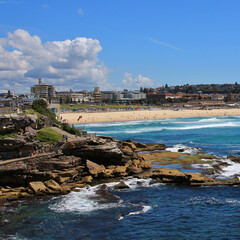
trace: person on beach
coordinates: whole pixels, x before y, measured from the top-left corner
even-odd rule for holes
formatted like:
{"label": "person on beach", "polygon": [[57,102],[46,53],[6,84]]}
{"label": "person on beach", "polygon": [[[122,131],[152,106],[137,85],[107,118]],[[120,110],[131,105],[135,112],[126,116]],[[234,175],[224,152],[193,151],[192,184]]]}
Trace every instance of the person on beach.
{"label": "person on beach", "polygon": [[65,139],[65,135],[63,135],[62,137],[62,141],[63,143]]}
{"label": "person on beach", "polygon": [[68,135],[66,135],[65,140],[66,138],[66,142],[68,142]]}

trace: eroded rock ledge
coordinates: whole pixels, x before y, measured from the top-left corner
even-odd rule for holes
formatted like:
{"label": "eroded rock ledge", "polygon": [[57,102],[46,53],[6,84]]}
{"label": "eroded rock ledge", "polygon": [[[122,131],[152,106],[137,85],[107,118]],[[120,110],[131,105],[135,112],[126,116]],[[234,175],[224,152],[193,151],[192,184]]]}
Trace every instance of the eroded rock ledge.
{"label": "eroded rock ledge", "polygon": [[239,184],[239,180],[232,180],[229,182],[221,182],[217,180],[203,175],[199,173],[183,173],[179,170],[163,168],[155,169],[151,169],[151,162],[143,158],[137,151],[144,150],[146,151],[156,149],[163,150],[167,147],[163,144],[153,145],[147,145],[130,141],[119,141],[110,137],[87,137],[81,140],[66,143],[62,150],[62,154],[58,153],[43,154],[33,157],[20,159],[19,161],[5,163],[0,166],[0,201],[13,200],[35,196],[40,196],[56,194],[65,194],[78,187],[82,187],[90,183],[100,180],[106,181],[114,178],[123,179],[129,176],[134,176],[140,178],[151,178],[158,182],[174,184],[194,186],[226,184],[230,185]]}

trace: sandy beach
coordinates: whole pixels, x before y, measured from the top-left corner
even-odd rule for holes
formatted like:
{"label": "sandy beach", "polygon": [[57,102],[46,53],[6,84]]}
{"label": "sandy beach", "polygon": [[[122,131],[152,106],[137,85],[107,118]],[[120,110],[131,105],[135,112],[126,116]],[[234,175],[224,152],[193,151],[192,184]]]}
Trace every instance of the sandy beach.
{"label": "sandy beach", "polygon": [[[202,117],[225,116],[229,116],[240,115],[240,108],[233,108],[231,109],[221,109],[203,110],[181,109],[177,111],[173,110],[166,109],[152,110],[126,111],[112,112],[99,112],[85,113],[87,112],[79,113],[61,113],[59,117],[62,117],[62,121],[72,124],[90,123],[105,122],[125,121],[142,120],[169,118],[193,117]],[[82,118],[78,117],[82,116]]]}

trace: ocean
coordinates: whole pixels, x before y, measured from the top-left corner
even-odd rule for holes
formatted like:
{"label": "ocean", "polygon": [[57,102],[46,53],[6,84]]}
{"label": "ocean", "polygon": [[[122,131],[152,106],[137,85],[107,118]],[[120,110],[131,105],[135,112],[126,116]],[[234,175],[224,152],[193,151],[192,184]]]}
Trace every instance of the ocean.
{"label": "ocean", "polygon": [[[63,196],[26,202],[16,206],[5,206],[1,213],[0,239],[37,240],[64,239],[70,240],[87,239],[160,239],[168,240],[183,239],[240,239],[240,187],[226,186],[197,187],[175,186],[153,183],[149,180],[131,178],[125,181],[131,189],[117,190],[111,188],[117,183],[107,183],[108,191],[117,197],[110,199],[103,199],[96,194],[99,185]],[[217,155],[224,159],[229,155],[234,155],[240,157],[240,117],[236,116],[226,117],[164,119],[141,121],[104,123],[88,124],[83,127],[91,134],[108,135],[120,140],[128,139],[144,143],[163,143],[171,147],[172,151],[182,148],[192,147],[198,148],[208,154]],[[235,174],[240,174],[240,164],[235,163],[226,169],[222,177],[231,177]]]}

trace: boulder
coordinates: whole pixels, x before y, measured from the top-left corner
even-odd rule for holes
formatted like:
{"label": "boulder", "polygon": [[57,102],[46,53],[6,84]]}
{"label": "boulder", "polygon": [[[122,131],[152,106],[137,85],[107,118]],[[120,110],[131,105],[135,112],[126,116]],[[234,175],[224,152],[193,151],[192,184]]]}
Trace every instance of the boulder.
{"label": "boulder", "polygon": [[71,188],[67,185],[61,185],[61,192],[62,194],[66,194],[70,192],[71,190]]}
{"label": "boulder", "polygon": [[49,180],[43,183],[50,189],[56,191],[61,191],[61,188],[59,184],[53,180]]}
{"label": "boulder", "polygon": [[43,182],[37,181],[35,182],[30,182],[29,184],[29,188],[36,194],[44,193],[48,192],[48,188],[45,186]]}
{"label": "boulder", "polygon": [[88,170],[89,173],[95,177],[96,177],[100,174],[104,174],[105,170],[105,167],[102,165],[100,165],[89,160],[86,161],[86,166]]}
{"label": "boulder", "polygon": [[126,189],[131,188],[129,186],[122,181],[121,180],[118,184],[114,185],[114,187],[112,188],[117,189]]}
{"label": "boulder", "polygon": [[85,183],[91,183],[93,179],[92,176],[86,176],[82,178],[82,182]]}

